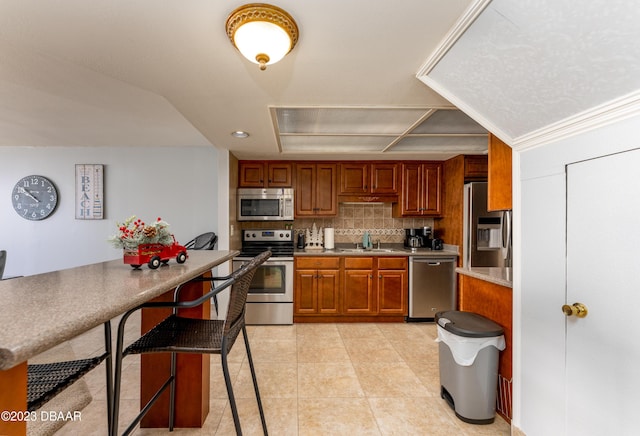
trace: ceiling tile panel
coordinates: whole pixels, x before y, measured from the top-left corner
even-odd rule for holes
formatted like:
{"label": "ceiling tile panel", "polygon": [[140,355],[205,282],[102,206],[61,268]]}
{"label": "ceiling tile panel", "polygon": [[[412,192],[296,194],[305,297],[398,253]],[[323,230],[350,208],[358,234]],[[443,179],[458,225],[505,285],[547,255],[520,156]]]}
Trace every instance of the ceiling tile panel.
{"label": "ceiling tile panel", "polygon": [[487,134],[487,130],[461,111],[459,110],[438,110],[430,116],[417,127],[410,133],[460,134]]}
{"label": "ceiling tile panel", "polygon": [[409,136],[402,139],[393,147],[393,151],[414,151],[419,152],[423,151],[428,152],[450,150],[455,150],[461,153],[467,152],[472,153],[477,153],[487,151],[487,136]]}
{"label": "ceiling tile panel", "polygon": [[389,155],[395,152],[431,153],[436,152],[445,152],[449,146],[455,151],[475,153],[486,151],[487,145],[487,131],[481,126],[459,110],[451,108],[361,107],[278,107],[271,110],[278,139],[282,153],[382,153]]}
{"label": "ceiling tile panel", "polygon": [[360,108],[338,107],[316,107],[314,108],[277,108],[277,121],[281,133],[349,134],[393,134],[398,135],[403,133],[418,120],[425,112],[424,108],[415,109],[411,108]]}
{"label": "ceiling tile panel", "polygon": [[394,140],[394,137],[382,136],[316,136],[294,135],[287,135],[280,138],[282,150],[284,152],[361,152],[379,152],[385,149],[386,146]]}

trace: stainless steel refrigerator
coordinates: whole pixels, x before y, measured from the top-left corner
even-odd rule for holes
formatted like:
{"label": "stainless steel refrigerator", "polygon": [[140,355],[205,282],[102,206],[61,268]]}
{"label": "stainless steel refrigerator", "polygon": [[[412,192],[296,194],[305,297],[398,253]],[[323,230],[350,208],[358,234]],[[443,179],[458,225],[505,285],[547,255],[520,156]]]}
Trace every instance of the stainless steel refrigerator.
{"label": "stainless steel refrigerator", "polygon": [[473,182],[464,185],[464,216],[463,227],[464,231],[463,260],[463,267],[510,267],[512,262],[511,217],[511,211],[487,212],[487,182]]}

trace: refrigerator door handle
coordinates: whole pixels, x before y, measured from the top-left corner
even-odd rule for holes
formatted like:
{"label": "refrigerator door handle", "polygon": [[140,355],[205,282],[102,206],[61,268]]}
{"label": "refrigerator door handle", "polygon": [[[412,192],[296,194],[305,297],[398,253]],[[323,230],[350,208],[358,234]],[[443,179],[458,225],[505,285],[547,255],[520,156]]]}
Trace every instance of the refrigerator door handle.
{"label": "refrigerator door handle", "polygon": [[502,214],[502,248],[505,249],[509,246],[508,245],[509,241],[508,240],[510,232],[510,226],[509,211],[503,211]]}
{"label": "refrigerator door handle", "polygon": [[507,210],[503,211],[502,222],[503,222],[502,229],[502,248],[501,253],[504,260],[505,258],[505,266],[511,266],[512,234],[511,211]]}

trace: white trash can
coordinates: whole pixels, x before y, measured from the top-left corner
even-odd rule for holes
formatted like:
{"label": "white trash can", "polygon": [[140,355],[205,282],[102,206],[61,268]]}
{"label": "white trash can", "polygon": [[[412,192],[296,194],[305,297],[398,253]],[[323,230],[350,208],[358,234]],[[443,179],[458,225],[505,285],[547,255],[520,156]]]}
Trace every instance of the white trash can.
{"label": "white trash can", "polygon": [[459,311],[446,311],[436,313],[435,320],[437,324],[439,348],[439,366],[441,390],[441,396],[455,412],[456,416],[463,421],[474,424],[489,424],[494,422],[495,417],[498,382],[498,364],[499,352],[505,348],[504,331],[500,325],[476,313]]}

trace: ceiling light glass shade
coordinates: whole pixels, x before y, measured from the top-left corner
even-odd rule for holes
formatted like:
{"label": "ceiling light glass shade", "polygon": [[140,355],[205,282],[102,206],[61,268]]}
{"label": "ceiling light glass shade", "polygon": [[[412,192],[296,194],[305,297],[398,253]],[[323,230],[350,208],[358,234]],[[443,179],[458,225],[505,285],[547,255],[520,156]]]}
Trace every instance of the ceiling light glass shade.
{"label": "ceiling light glass shade", "polygon": [[266,4],[249,4],[240,7],[231,13],[227,19],[226,26],[227,35],[235,47],[250,61],[260,65],[260,70],[265,70],[267,65],[274,64],[283,58],[296,44],[298,37],[298,28],[292,17],[285,11],[277,7]]}

